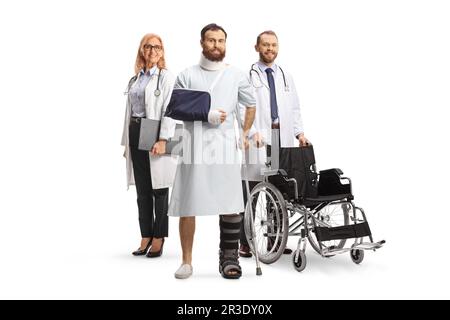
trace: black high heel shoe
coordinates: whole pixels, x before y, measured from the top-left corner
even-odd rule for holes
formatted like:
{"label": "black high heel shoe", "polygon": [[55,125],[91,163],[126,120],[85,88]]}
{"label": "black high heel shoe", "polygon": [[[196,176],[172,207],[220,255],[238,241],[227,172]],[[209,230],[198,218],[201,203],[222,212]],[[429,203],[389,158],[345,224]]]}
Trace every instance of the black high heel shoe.
{"label": "black high heel shoe", "polygon": [[136,251],[132,252],[132,255],[137,256],[139,256],[146,255],[149,250],[149,249],[151,246],[152,240],[153,240],[151,237],[148,243],[144,249],[142,249],[138,248]]}
{"label": "black high heel shoe", "polygon": [[165,238],[162,238],[162,241],[160,250],[156,252],[148,251],[147,255],[145,255],[149,258],[153,258],[160,257],[162,255],[163,251],[164,242]]}

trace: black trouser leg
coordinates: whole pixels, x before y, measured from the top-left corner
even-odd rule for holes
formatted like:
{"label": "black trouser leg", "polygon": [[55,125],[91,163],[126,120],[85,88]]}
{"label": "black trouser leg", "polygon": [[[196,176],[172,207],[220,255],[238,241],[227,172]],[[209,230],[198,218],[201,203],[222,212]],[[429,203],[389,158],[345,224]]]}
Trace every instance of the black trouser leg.
{"label": "black trouser leg", "polygon": [[134,174],[137,196],[137,202],[139,214],[139,221],[142,238],[146,238],[153,237],[154,231],[153,226],[154,222],[153,213],[153,195],[150,165],[149,152],[140,150],[138,148],[140,124],[138,123],[131,122],[129,128],[129,143]]}
{"label": "black trouser leg", "polygon": [[[243,212],[240,213],[240,214],[242,218],[240,232],[240,243],[244,245],[248,246],[248,242],[245,234],[244,221],[244,217],[245,213]],[[243,195],[244,202],[244,206],[246,206],[247,202],[247,190],[245,185],[245,181],[242,181]],[[259,182],[257,181],[249,181],[249,183],[250,193]]]}
{"label": "black trouser leg", "polygon": [[168,204],[169,206],[168,199],[169,188],[165,188],[163,189],[154,189],[153,192],[155,200],[155,217],[154,232],[153,236],[156,238],[168,237]]}

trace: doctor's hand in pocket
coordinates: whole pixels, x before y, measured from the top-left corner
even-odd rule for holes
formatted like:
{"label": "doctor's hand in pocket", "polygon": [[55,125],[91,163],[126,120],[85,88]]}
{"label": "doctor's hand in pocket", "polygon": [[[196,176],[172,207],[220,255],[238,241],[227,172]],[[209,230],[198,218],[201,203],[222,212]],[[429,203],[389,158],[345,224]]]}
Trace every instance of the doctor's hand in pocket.
{"label": "doctor's hand in pocket", "polygon": [[164,155],[166,151],[166,142],[165,140],[161,140],[157,142],[156,142],[152,148],[151,150],[151,154],[154,155]]}

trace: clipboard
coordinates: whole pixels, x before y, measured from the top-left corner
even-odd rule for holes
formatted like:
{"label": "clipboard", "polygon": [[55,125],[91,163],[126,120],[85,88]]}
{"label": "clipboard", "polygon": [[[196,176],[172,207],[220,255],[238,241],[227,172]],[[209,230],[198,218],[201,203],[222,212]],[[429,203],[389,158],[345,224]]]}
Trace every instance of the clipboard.
{"label": "clipboard", "polygon": [[[140,150],[146,151],[150,151],[155,143],[159,140],[159,136],[161,121],[152,119],[143,118],[141,119],[140,134],[138,148]],[[168,140],[166,144],[166,150],[165,154],[176,155],[181,155],[182,151],[182,146],[183,124],[176,123],[175,132],[173,137]]]}

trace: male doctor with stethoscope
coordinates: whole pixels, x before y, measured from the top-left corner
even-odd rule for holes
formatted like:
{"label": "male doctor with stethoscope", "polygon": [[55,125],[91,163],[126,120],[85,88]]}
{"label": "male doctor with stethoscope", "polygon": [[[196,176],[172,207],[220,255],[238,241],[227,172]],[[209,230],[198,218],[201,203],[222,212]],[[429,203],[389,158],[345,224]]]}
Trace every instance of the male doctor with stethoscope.
{"label": "male doctor with stethoscope", "polygon": [[[307,145],[308,141],[304,135],[298,96],[292,77],[274,62],[278,54],[278,37],[273,31],[263,31],[257,38],[255,49],[259,54],[260,60],[253,64],[249,72],[250,80],[255,92],[257,110],[253,126],[249,133],[249,138],[254,142],[246,152],[246,169],[242,173],[243,179],[248,178],[251,189],[262,180],[261,169],[265,167],[266,157],[266,148],[260,147],[271,144],[272,129],[279,129],[280,135],[280,148],[297,147]],[[241,231],[241,243],[239,253],[241,257],[252,257],[245,235],[243,225]],[[291,249],[285,249],[285,254],[291,253]],[[246,200],[246,194],[244,190],[244,199]]]}

